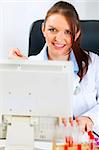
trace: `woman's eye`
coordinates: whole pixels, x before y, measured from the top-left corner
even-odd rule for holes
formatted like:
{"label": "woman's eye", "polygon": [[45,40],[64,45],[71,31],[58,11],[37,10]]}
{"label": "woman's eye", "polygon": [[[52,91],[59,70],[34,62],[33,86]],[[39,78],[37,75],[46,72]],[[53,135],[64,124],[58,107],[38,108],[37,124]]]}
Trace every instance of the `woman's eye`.
{"label": "woman's eye", "polygon": [[66,30],[65,33],[67,35],[72,35],[72,32],[68,30]]}
{"label": "woman's eye", "polygon": [[57,30],[53,28],[50,28],[49,31],[51,32],[55,32]]}

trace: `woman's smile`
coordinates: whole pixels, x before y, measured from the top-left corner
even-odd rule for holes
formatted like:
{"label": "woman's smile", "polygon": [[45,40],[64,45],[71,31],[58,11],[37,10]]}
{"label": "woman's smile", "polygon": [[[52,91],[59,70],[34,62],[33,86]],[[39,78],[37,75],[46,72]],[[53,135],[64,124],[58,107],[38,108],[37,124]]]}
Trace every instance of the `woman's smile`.
{"label": "woman's smile", "polygon": [[65,46],[65,44],[56,43],[52,43],[55,49],[60,50],[64,48]]}

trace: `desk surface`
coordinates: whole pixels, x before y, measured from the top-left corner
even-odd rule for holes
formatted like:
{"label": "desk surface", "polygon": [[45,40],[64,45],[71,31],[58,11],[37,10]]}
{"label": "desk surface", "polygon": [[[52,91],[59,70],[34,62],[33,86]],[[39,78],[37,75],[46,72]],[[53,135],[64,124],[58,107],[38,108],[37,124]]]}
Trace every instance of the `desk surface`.
{"label": "desk surface", "polygon": [[[7,150],[3,147],[1,147],[0,150]],[[35,150],[42,150],[40,149],[36,149],[38,148],[34,149]]]}
{"label": "desk surface", "polygon": [[[35,141],[34,147],[35,145],[35,150],[52,150],[52,144],[49,142],[47,142]],[[6,140],[0,140],[0,150],[7,150],[3,147],[5,147],[5,144]]]}

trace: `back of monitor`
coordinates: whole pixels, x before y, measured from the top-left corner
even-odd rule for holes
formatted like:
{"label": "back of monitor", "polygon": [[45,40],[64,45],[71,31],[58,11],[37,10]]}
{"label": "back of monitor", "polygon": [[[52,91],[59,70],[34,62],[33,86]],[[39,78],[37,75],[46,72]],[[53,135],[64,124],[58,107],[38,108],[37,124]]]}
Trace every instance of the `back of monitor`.
{"label": "back of monitor", "polygon": [[68,117],[72,116],[72,98],[73,92],[72,88],[73,84],[73,71],[72,64],[71,62],[57,61],[32,61],[6,60],[0,60],[0,114],[13,115],[35,116],[45,116],[52,117],[63,116]]}

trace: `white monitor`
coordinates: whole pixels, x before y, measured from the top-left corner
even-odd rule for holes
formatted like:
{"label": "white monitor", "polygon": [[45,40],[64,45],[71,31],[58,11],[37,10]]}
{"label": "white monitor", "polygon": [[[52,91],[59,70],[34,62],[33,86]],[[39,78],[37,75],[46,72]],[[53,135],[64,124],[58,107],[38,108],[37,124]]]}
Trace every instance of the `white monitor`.
{"label": "white monitor", "polygon": [[73,86],[73,69],[72,64],[71,62],[61,61],[32,61],[28,60],[24,61],[16,60],[0,60],[0,114],[11,115],[15,115],[36,116],[48,116],[52,117],[63,116],[68,117],[72,116],[72,104]]}

